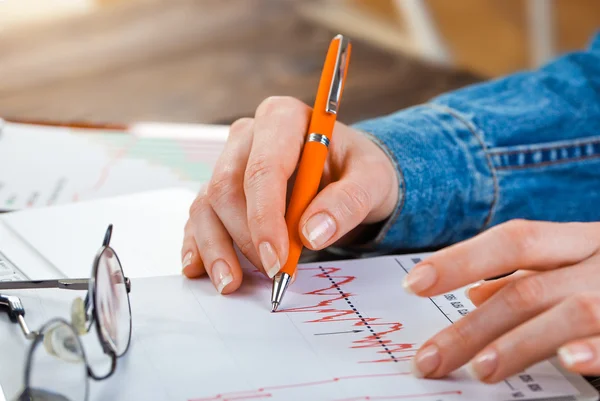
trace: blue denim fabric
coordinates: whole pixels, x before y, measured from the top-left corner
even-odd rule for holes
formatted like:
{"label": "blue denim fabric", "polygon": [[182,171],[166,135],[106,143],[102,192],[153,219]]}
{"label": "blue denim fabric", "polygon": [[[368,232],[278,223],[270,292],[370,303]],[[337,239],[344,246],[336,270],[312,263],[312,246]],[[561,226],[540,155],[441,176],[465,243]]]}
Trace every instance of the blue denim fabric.
{"label": "blue denim fabric", "polygon": [[440,247],[466,239],[492,226],[514,218],[554,221],[600,221],[600,33],[587,49],[565,55],[534,71],[526,71],[457,90],[435,98],[428,103],[403,110],[390,115],[358,123],[354,126],[368,135],[383,148],[396,165],[400,183],[400,198],[394,213],[374,240],[363,249],[390,250]]}

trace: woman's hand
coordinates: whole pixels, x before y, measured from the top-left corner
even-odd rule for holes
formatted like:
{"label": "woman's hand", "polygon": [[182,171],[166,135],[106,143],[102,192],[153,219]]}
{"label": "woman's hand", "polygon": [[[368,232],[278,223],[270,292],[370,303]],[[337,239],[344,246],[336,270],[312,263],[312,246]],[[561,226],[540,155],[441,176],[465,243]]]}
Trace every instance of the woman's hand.
{"label": "woman's hand", "polygon": [[500,381],[556,354],[567,369],[586,375],[600,375],[600,223],[556,223],[515,220],[492,228],[476,237],[438,252],[416,266],[406,278],[405,287],[410,291],[426,297],[442,294],[475,282],[517,271],[509,276],[477,285],[469,290],[468,296],[478,307],[474,311],[428,340],[418,352],[414,360],[414,367],[418,376],[441,377],[467,363],[474,376],[484,382],[492,383]]}
{"label": "woman's hand", "polygon": [[[200,193],[191,207],[182,249],[183,273],[190,278],[208,274],[219,292],[230,293],[238,289],[242,281],[242,271],[233,245],[235,244],[248,260],[272,278],[286,261],[288,250],[288,233],[284,217],[289,181],[296,169],[307,132],[311,109],[295,98],[267,98],[257,109],[254,118],[241,119],[233,124],[225,148],[216,165],[210,182]],[[322,182],[322,189],[302,216],[299,229],[304,245],[310,249],[317,250],[331,245],[361,224],[382,221],[392,213],[398,198],[398,186],[396,172],[390,159],[372,140],[339,122],[335,127]]]}

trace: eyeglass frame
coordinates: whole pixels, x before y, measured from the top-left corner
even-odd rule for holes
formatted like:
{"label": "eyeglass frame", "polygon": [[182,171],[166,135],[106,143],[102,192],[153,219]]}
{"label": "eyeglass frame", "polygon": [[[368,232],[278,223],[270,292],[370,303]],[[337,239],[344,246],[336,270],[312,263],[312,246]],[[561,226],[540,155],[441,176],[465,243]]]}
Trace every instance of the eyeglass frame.
{"label": "eyeglass frame", "polygon": [[[75,337],[85,365],[86,372],[85,391],[84,400],[87,401],[89,398],[89,384],[86,380],[90,377],[96,380],[93,375],[88,362],[86,353],[77,330],[69,322],[62,318],[52,318],[43,324],[38,332],[33,333],[34,337],[30,347],[27,353],[27,358],[24,373],[24,384],[23,389],[19,394],[16,401],[29,401],[33,399],[31,393],[39,390],[30,386],[31,376],[31,372],[33,364],[33,354],[39,344],[43,342],[44,335],[40,334],[45,332],[46,328],[54,324],[62,324],[69,328]],[[48,391],[41,390],[47,396]]]}
{"label": "eyeglass frame", "polygon": [[[80,278],[74,279],[34,280],[0,282],[0,291],[10,290],[51,288],[75,290],[87,290],[84,304],[85,326],[85,332],[81,332],[72,324],[61,318],[53,318],[43,324],[40,330],[42,330],[52,322],[60,321],[68,325],[73,331],[81,347],[87,371],[87,376],[96,381],[104,380],[112,376],[116,369],[117,359],[125,355],[130,348],[132,333],[132,321],[131,304],[129,296],[131,289],[131,280],[125,276],[121,262],[116,252],[110,245],[113,227],[110,223],[106,230],[102,245],[96,254],[93,261],[91,278],[87,279]],[[95,291],[100,259],[106,250],[110,250],[117,261],[122,278],[123,277],[126,290],[129,319],[129,327],[127,345],[120,355],[116,351],[104,337],[95,300]],[[80,335],[89,333],[93,324],[95,324],[99,341],[104,353],[111,357],[111,369],[106,375],[95,375],[89,364],[80,340]],[[9,315],[12,322],[18,322],[26,338],[33,340],[29,350],[27,364],[25,370],[25,385],[28,386],[31,367],[31,356],[42,336],[39,332],[29,330],[23,316],[25,311],[18,297],[12,297],[17,299],[16,312],[9,307]]]}

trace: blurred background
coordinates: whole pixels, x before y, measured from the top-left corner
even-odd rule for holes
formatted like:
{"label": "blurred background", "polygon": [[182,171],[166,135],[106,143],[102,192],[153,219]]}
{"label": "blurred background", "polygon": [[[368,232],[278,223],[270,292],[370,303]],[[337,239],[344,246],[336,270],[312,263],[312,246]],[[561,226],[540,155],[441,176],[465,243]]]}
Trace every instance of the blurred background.
{"label": "blurred background", "polygon": [[562,53],[583,48],[600,25],[600,0],[590,0],[0,0],[0,117],[15,119],[123,123],[146,121],[229,123],[242,116],[250,116],[261,100],[270,95],[291,95],[312,104],[328,43],[337,32],[348,35],[355,43],[340,119],[347,123],[387,113],[425,101],[439,93],[520,70],[533,68]]}

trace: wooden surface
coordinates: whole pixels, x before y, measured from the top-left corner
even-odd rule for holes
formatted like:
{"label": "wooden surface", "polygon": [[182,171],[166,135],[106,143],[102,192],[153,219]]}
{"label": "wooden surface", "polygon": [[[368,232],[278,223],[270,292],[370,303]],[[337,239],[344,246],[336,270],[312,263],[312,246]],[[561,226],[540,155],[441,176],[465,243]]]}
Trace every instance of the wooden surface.
{"label": "wooden surface", "polygon": [[[241,116],[250,116],[262,99],[272,95],[291,95],[312,104],[327,46],[335,33],[301,18],[289,0],[144,0],[123,2],[92,15],[74,18],[60,23],[20,31],[4,32],[0,40],[0,116],[10,118],[66,120],[83,120],[91,122],[128,122],[140,120],[219,123],[228,123]],[[390,54],[355,39],[353,53],[340,120],[350,122],[383,114],[425,101],[436,94],[477,81],[471,74],[428,66],[401,56]]]}
{"label": "wooden surface", "polygon": [[[536,66],[529,42],[531,24],[528,18],[528,3],[538,0],[422,0],[427,7],[442,40],[448,48],[453,65],[470,70],[487,77],[495,77]],[[318,0],[319,5],[310,1],[306,6],[306,16],[324,25],[341,29],[345,27],[375,45],[394,51],[420,55],[423,47],[417,42],[412,40],[407,29],[407,18],[397,6],[397,0]],[[560,53],[581,49],[587,45],[591,36],[600,28],[600,0],[542,0],[547,2],[552,10],[552,17],[556,50]]]}

